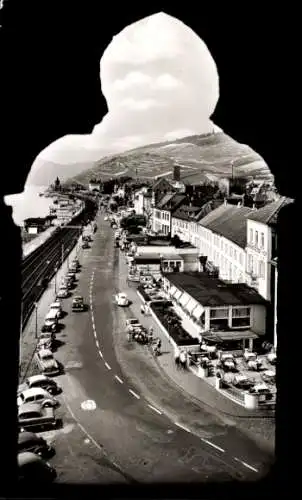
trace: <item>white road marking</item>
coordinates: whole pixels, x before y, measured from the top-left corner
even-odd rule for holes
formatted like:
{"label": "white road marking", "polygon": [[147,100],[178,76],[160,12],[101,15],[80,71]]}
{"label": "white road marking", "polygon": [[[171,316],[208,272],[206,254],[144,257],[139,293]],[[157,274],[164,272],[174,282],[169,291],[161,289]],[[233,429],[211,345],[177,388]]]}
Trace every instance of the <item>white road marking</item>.
{"label": "white road marking", "polygon": [[150,409],[151,409],[157,413],[161,415],[162,415],[162,412],[153,406],[149,404],[148,405]]}
{"label": "white road marking", "polygon": [[[76,417],[71,408],[64,397],[65,396],[63,396],[67,408],[71,416],[74,420],[78,426],[87,437],[96,447],[103,455],[103,456],[107,456],[107,455],[103,447],[102,448],[79,421]],[[111,462],[117,470],[119,470],[121,474],[124,474],[122,469],[116,462],[112,461]]]}
{"label": "white road marking", "polygon": [[189,433],[191,433],[191,431],[187,428],[181,424],[177,422],[174,422],[174,424],[183,430]]}
{"label": "white road marking", "polygon": [[137,394],[131,389],[129,389],[129,393],[131,393],[135,398],[140,399],[140,396]]}
{"label": "white road marking", "polygon": [[216,449],[222,452],[225,452],[225,450],[211,442],[205,439],[202,439],[202,441]]}
{"label": "white road marking", "polygon": [[114,376],[117,381],[121,384],[125,383],[123,381],[119,376],[116,375]]}
{"label": "white road marking", "polygon": [[236,457],[233,458],[238,462],[239,462],[247,468],[257,473],[259,472],[258,469],[257,469],[253,467],[247,463],[241,460]]}
{"label": "white road marking", "polygon": [[111,366],[106,362],[105,361],[105,365],[108,370],[111,370]]}
{"label": "white road marking", "polygon": [[99,351],[98,351],[101,358],[103,358],[103,354],[101,350],[99,348]]}
{"label": "white road marking", "polygon": [[100,344],[99,346],[99,342],[100,341],[96,340],[96,345],[99,350]]}

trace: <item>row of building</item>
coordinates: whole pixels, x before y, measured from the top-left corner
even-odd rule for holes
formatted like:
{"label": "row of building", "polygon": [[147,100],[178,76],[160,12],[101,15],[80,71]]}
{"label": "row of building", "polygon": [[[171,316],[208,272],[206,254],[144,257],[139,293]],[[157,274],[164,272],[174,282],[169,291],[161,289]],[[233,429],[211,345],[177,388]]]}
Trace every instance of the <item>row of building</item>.
{"label": "row of building", "polygon": [[180,241],[189,243],[199,257],[194,263],[185,265],[183,256],[174,256],[172,261],[165,260],[165,272],[185,272],[205,270],[226,284],[244,284],[258,293],[267,303],[266,325],[265,330],[270,333],[269,337],[276,348],[277,342],[277,283],[278,279],[277,260],[277,217],[282,207],[293,200],[275,195],[273,200],[259,208],[243,206],[242,199],[236,200],[236,195],[229,199],[214,199],[194,207],[184,189],[175,189],[175,182],[171,183],[165,179],[159,179],[152,188],[142,187],[134,193],[134,208],[137,213],[142,213],[148,216],[154,234],[170,237],[178,237]]}

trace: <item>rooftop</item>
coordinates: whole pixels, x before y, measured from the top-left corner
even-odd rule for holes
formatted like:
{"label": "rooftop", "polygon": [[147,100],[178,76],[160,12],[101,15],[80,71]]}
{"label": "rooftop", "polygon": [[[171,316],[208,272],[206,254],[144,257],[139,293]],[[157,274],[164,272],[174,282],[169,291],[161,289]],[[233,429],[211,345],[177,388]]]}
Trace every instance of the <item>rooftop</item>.
{"label": "rooftop", "polygon": [[212,211],[199,221],[200,225],[233,242],[242,248],[245,248],[247,241],[246,232],[247,220],[248,216],[252,214],[254,210],[250,208],[228,204],[223,204]]}
{"label": "rooftop", "polygon": [[220,307],[232,305],[234,306],[238,305],[255,305],[253,304],[265,305],[266,301],[253,289],[244,284],[232,284],[226,283],[219,279],[210,276],[204,273],[192,272],[184,272],[180,273],[168,273],[164,275],[172,284],[180,290],[187,293],[202,305],[210,307]]}
{"label": "rooftop", "polygon": [[161,259],[158,253],[146,253],[148,254],[144,254],[135,256],[135,262],[139,264],[144,262],[153,263],[159,263]]}
{"label": "rooftop", "polygon": [[268,225],[276,224],[278,215],[281,208],[288,204],[293,202],[293,200],[285,197],[281,197],[278,201],[274,201],[255,211],[248,216],[248,219]]}
{"label": "rooftop", "polygon": [[173,217],[176,218],[183,220],[189,221],[193,219],[201,210],[201,207],[191,206],[185,205],[181,205],[181,206],[177,208],[173,214]]}
{"label": "rooftop", "polygon": [[182,194],[176,193],[171,193],[173,194],[168,194],[163,197],[158,203],[156,207],[157,208],[161,210],[170,211],[172,212],[178,208],[180,204],[184,202],[186,198],[186,196]]}

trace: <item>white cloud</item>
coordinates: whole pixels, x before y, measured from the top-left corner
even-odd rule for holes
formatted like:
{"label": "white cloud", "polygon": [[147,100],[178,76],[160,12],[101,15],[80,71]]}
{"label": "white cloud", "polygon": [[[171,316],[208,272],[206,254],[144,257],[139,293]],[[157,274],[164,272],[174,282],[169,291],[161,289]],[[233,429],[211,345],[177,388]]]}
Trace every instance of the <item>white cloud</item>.
{"label": "white cloud", "polygon": [[133,91],[135,87],[143,87],[145,90],[147,86],[151,90],[169,90],[174,88],[178,88],[183,84],[177,79],[168,73],[162,74],[155,78],[141,72],[132,72],[128,73],[124,79],[117,79],[112,85],[112,91],[120,91],[120,92],[133,89]]}
{"label": "white cloud", "polygon": [[141,72],[129,72],[124,79],[119,79],[115,81],[112,85],[112,89],[115,90],[119,91],[123,91],[136,86],[144,85],[148,85],[152,82],[152,78],[149,76]]}
{"label": "white cloud", "polygon": [[152,86],[155,89],[166,89],[170,90],[171,89],[180,87],[183,83],[171,75],[167,73],[165,73],[156,78]]}
{"label": "white cloud", "polygon": [[137,111],[144,111],[151,108],[164,106],[163,105],[154,99],[148,99],[136,100],[132,98],[127,98],[122,101],[121,101],[119,105],[130,110]]}

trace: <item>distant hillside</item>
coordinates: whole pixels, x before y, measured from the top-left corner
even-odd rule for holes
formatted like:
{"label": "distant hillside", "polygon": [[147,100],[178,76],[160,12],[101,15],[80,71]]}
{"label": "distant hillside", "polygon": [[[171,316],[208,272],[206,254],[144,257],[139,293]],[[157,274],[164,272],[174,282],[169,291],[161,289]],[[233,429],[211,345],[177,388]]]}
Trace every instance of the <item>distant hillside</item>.
{"label": "distant hillside", "polygon": [[66,165],[62,165],[52,162],[37,158],[32,166],[30,174],[27,183],[33,184],[39,186],[46,186],[54,182],[55,178],[59,175],[60,180],[63,181],[82,173],[83,172],[87,172],[87,170],[93,168],[97,168],[99,162],[93,164],[93,167],[91,167],[92,163],[74,163]]}
{"label": "distant hillside", "polygon": [[190,182],[201,182],[206,178],[216,179],[231,175],[233,161],[234,175],[238,177],[249,176],[271,180],[272,176],[263,159],[248,146],[237,142],[222,131],[221,133],[191,136],[172,141],[148,145],[130,150],[124,153],[104,158],[91,168],[73,176],[75,180],[87,184],[92,176],[103,179],[125,175],[146,179],[152,179],[164,175],[168,177],[172,177],[173,167],[176,163],[181,166],[181,179]]}

